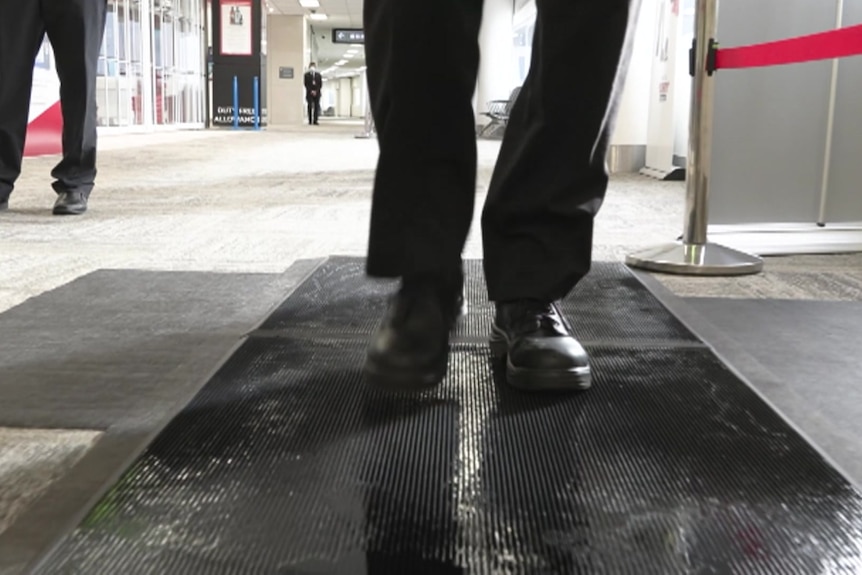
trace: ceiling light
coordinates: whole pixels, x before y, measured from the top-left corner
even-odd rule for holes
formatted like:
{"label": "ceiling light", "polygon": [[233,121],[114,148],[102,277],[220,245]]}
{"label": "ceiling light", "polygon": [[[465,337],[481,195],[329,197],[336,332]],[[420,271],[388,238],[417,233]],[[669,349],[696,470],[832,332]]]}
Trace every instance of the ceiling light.
{"label": "ceiling light", "polygon": [[341,66],[347,63],[349,61],[343,59],[335,63],[335,66]]}
{"label": "ceiling light", "polygon": [[329,17],[325,14],[312,13],[309,17],[312,20],[325,20]]}
{"label": "ceiling light", "polygon": [[301,6],[305,8],[319,8],[320,6],[319,0],[298,0],[300,5]]}

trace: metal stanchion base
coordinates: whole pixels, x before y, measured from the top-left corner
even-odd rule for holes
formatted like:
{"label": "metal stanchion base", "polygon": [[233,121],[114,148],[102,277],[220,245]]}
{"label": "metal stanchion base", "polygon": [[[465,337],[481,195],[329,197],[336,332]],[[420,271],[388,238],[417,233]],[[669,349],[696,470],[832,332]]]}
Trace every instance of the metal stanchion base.
{"label": "metal stanchion base", "polygon": [[753,274],[759,273],[763,267],[763,261],[759,257],[713,243],[701,244],[693,244],[673,243],[647,249],[626,257],[626,264],[633,267],[660,272],[683,275],[725,276]]}

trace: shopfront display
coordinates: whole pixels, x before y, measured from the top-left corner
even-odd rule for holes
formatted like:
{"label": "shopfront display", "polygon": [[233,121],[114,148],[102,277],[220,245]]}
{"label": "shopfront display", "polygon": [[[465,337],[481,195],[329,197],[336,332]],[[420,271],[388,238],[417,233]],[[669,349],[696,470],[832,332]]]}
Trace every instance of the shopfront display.
{"label": "shopfront display", "polygon": [[203,125],[205,116],[204,19],[203,0],[109,0],[105,33],[99,64],[97,85],[98,119],[100,127],[114,127],[168,125]]}

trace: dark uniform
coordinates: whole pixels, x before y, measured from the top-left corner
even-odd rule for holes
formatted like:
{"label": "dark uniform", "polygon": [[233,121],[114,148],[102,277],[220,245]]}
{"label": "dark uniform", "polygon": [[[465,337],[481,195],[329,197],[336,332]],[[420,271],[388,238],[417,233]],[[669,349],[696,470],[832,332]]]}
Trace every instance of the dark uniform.
{"label": "dark uniform", "polygon": [[315,70],[310,70],[304,74],[304,84],[306,91],[306,98],[308,110],[308,118],[309,124],[319,124],[321,91],[322,89],[322,77],[320,73]]}
{"label": "dark uniform", "polygon": [[106,12],[106,0],[0,0],[0,117],[0,202],[5,204],[20,173],[27,125],[35,57],[46,33],[53,49],[58,74],[61,83],[60,94],[63,117],[63,158],[52,172],[54,190],[60,195],[55,206],[55,213],[80,213],[86,210],[86,201],[93,187],[96,174],[96,129],[97,119],[95,90],[98,59],[104,31]]}

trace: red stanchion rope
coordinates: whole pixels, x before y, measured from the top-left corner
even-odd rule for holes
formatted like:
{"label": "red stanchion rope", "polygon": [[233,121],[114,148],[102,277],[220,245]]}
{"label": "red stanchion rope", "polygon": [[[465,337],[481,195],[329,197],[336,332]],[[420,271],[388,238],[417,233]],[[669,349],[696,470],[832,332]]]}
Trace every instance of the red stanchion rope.
{"label": "red stanchion rope", "polygon": [[862,54],[862,24],[791,39],[767,43],[726,49],[717,49],[716,54],[716,69],[746,68],[781,65],[838,58]]}

